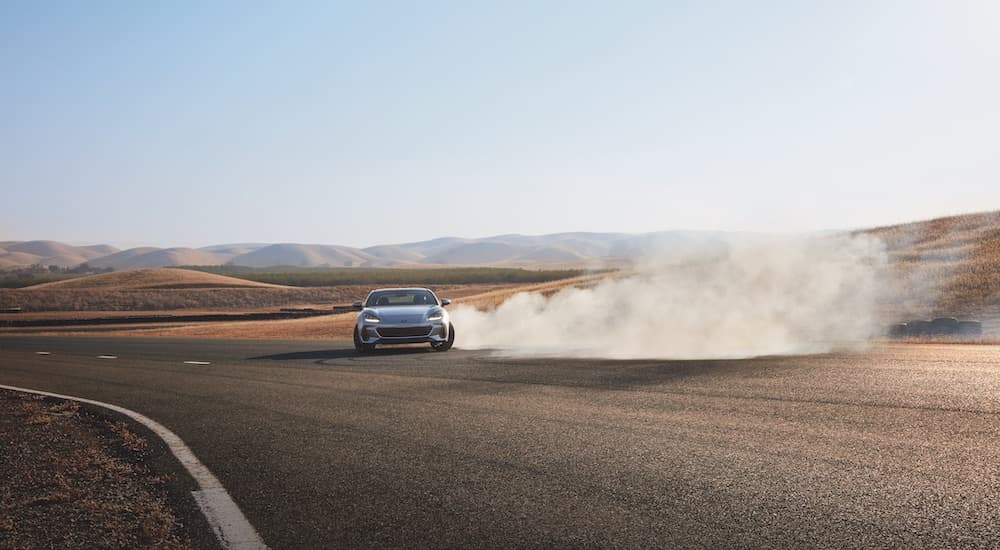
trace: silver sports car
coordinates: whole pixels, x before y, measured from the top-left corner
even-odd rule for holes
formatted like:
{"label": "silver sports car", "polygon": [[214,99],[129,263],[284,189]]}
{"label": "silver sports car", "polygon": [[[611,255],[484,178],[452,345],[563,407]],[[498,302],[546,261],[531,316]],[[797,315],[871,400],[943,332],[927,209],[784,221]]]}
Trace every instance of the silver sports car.
{"label": "silver sports car", "polygon": [[376,345],[397,344],[430,343],[435,351],[446,351],[452,347],[455,337],[455,330],[444,307],[451,302],[447,299],[439,300],[433,292],[424,288],[389,288],[371,291],[363,303],[359,301],[354,303],[354,307],[360,309],[353,335],[354,345],[358,352],[363,353],[373,350]]}

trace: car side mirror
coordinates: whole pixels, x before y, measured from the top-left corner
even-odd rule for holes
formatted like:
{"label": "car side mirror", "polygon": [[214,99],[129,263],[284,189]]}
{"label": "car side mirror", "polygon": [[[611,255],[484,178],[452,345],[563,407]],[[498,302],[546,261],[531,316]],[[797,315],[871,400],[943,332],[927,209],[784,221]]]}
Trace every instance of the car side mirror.
{"label": "car side mirror", "polygon": [[446,298],[442,298],[444,299],[441,299],[441,304],[442,306],[446,306],[450,304],[452,302],[448,299]]}
{"label": "car side mirror", "polygon": [[352,306],[354,309],[361,310],[362,308],[362,301],[355,301]]}

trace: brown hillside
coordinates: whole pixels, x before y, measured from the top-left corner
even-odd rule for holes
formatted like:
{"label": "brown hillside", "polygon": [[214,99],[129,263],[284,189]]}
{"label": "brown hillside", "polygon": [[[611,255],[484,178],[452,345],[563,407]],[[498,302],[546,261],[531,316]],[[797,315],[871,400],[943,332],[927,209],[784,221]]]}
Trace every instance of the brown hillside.
{"label": "brown hillside", "polygon": [[33,264],[50,265],[57,265],[63,267],[72,267],[106,254],[105,250],[115,251],[114,247],[100,246],[79,247],[53,241],[25,241],[21,242],[4,242],[0,254],[0,268],[17,267],[25,267]]}
{"label": "brown hillside", "polygon": [[892,290],[884,305],[886,313],[901,318],[914,317],[1000,315],[1000,211],[992,211],[870,229],[863,232],[884,240],[889,255]]}
{"label": "brown hillside", "polygon": [[0,269],[21,267],[41,263],[41,257],[27,253],[21,252],[0,251]]}
{"label": "brown hillside", "polygon": [[188,248],[173,248],[161,249],[150,247],[140,247],[111,254],[90,262],[90,265],[97,267],[111,267],[117,270],[138,269],[147,269],[167,266],[192,265],[220,265],[226,263],[233,255]]}
{"label": "brown hillside", "polygon": [[132,290],[183,289],[216,288],[287,288],[281,286],[250,281],[219,275],[184,269],[163,268],[141,269],[101,274],[36,285],[23,289],[24,291],[41,290],[87,290],[98,289],[111,291]]}

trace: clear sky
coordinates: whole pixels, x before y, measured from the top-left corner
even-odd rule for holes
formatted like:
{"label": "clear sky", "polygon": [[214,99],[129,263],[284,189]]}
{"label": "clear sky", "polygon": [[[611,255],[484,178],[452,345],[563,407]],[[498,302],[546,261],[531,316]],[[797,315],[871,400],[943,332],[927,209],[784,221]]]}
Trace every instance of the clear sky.
{"label": "clear sky", "polygon": [[196,246],[228,242],[292,242],[365,245],[457,236],[574,231],[647,231],[677,229],[803,231],[875,225],[1000,207],[1000,1],[881,1],[499,2],[63,2],[26,0],[0,3],[0,240],[52,239],[81,244]]}

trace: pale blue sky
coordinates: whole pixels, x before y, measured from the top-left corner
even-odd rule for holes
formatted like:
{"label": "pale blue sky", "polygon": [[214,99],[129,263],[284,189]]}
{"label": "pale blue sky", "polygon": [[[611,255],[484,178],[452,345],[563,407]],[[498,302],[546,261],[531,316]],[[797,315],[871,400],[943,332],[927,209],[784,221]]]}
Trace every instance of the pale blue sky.
{"label": "pale blue sky", "polygon": [[46,239],[123,245],[196,246],[226,242],[296,242],[368,245],[453,235],[687,229],[803,231],[882,224],[1000,207],[1000,3],[990,1],[851,2],[577,2],[86,2],[14,1],[0,3],[0,180],[3,186],[0,240]]}

